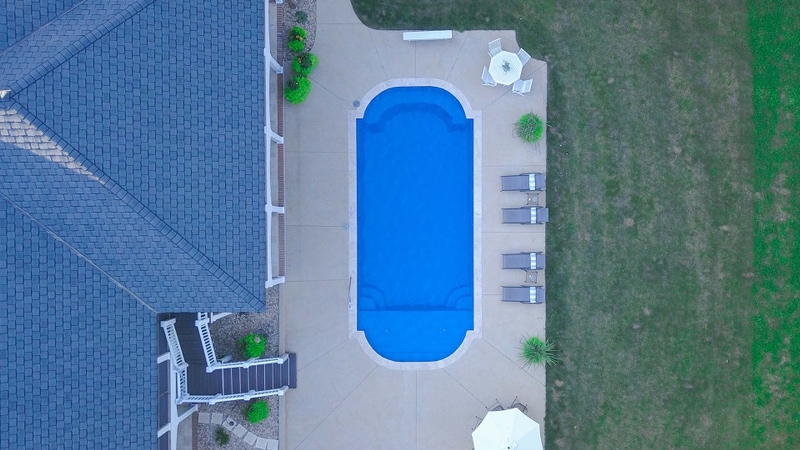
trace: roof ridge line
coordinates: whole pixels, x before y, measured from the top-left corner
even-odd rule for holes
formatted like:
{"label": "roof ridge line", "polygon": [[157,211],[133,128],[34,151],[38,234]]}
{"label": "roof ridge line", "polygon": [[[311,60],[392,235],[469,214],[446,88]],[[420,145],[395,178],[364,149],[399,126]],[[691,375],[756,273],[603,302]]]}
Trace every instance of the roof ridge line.
{"label": "roof ridge line", "polygon": [[258,298],[190,242],[145,205],[137,198],[104,172],[100,167],[96,165],[39,119],[31,112],[16,100],[11,101],[17,108],[16,114],[27,120],[42,133],[44,137],[62,148],[64,152],[85,170],[97,178],[98,182],[157,230],[177,247],[184,252],[213,276],[218,279],[236,294],[256,308],[260,305]]}
{"label": "roof ridge line", "polygon": [[[155,2],[155,0],[136,0],[121,11],[84,34],[74,40],[57,53],[48,57],[24,74],[19,74],[15,79],[6,81],[0,80],[0,101],[9,100],[14,94],[23,90],[73,57],[138,13],[146,7]],[[88,3],[85,0],[39,28],[11,46],[0,52],[0,63],[6,55],[24,45],[45,30],[49,31],[52,25],[76,12]]]}

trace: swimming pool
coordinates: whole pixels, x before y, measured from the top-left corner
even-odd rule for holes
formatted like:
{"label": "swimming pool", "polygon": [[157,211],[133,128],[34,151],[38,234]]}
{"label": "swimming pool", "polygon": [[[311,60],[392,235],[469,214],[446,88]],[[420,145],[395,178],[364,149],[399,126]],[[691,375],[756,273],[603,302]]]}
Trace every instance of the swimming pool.
{"label": "swimming pool", "polygon": [[457,350],[474,324],[474,125],[457,98],[442,88],[430,86],[406,86],[386,89],[374,97],[366,107],[363,118],[356,120],[357,330],[363,331],[371,348],[387,360],[399,362],[429,362],[442,360]]}

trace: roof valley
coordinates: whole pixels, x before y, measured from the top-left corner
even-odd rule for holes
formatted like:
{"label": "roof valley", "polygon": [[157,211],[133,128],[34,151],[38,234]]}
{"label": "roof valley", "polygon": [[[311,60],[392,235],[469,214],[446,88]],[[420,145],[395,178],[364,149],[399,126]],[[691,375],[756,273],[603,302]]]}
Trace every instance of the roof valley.
{"label": "roof valley", "polygon": [[[259,297],[247,289],[143,203],[55,133],[17,102],[13,101],[6,110],[0,109],[0,145],[5,143],[39,157],[79,175],[85,180],[91,180],[92,184],[101,186],[130,209],[130,213],[135,214],[210,274],[248,304],[255,306],[262,304]],[[20,201],[5,194],[0,193],[13,206],[27,216],[44,231],[65,244],[77,254],[110,278],[113,282],[128,292],[150,309],[153,309],[152,303],[141,298],[121,278],[114,275],[80,248],[49,226],[24,205],[26,199]],[[77,198],[81,198],[81,192],[62,192],[57,195]],[[48,191],[45,189],[40,191],[38,201]],[[0,155],[0,162],[10,155]],[[33,176],[26,176],[23,181],[32,180]],[[45,182],[49,183],[53,180],[48,177]],[[5,183],[0,182],[0,190]],[[136,236],[132,236],[132,241],[136,241]]]}

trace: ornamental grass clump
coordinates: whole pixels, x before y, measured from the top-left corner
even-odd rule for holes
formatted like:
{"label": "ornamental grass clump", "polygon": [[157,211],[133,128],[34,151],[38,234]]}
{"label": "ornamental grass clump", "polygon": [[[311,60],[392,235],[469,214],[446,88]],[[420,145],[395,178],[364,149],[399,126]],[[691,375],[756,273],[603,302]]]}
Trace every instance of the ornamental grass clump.
{"label": "ornamental grass clump", "polygon": [[293,58],[291,64],[292,68],[297,75],[306,76],[310,74],[318,64],[318,59],[316,55],[306,52],[304,52],[299,54]]}
{"label": "ornamental grass clump", "polygon": [[268,404],[263,400],[257,400],[246,407],[244,413],[248,421],[253,424],[256,424],[268,418],[270,410]]}
{"label": "ornamental grass clump", "polygon": [[303,52],[305,48],[305,44],[307,36],[307,32],[302,28],[298,26],[295,26],[290,29],[288,36],[287,45],[290,51],[297,52]]}
{"label": "ornamental grass clump", "polygon": [[243,353],[246,359],[257,358],[262,356],[266,348],[266,338],[259,334],[251,333],[244,337],[241,341],[243,348]]}
{"label": "ornamental grass clump", "polygon": [[529,367],[533,365],[542,365],[549,366],[553,365],[559,361],[558,357],[555,354],[555,350],[551,341],[542,341],[539,337],[532,336],[522,340],[522,347],[520,351],[520,360],[525,367]]}
{"label": "ornamental grass clump", "polygon": [[284,91],[286,100],[292,104],[298,104],[304,102],[311,90],[311,83],[309,79],[303,76],[298,75],[290,79],[287,83]]}
{"label": "ornamental grass clump", "polygon": [[545,127],[544,121],[539,117],[532,113],[527,113],[519,118],[519,119],[515,125],[515,130],[517,135],[527,142],[534,143],[541,139],[543,135]]}
{"label": "ornamental grass clump", "polygon": [[216,430],[215,435],[215,439],[218,445],[222,446],[227,445],[230,441],[230,436],[224,428],[220,427],[219,426]]}

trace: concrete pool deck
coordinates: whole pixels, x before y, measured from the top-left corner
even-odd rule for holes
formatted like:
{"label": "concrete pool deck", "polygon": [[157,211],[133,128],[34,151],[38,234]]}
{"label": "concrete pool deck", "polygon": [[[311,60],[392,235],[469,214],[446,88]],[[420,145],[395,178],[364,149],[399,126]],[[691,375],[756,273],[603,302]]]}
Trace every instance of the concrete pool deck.
{"label": "concrete pool deck", "polygon": [[[286,106],[285,123],[286,159],[286,282],[282,287],[281,318],[286,350],[298,353],[298,388],[286,394],[280,416],[286,421],[281,438],[284,449],[472,449],[471,432],[496,399],[507,406],[515,397],[529,408],[527,415],[544,426],[545,400],[545,372],[542,367],[523,369],[518,360],[519,339],[527,335],[545,336],[545,306],[501,303],[501,286],[523,284],[524,272],[501,270],[501,253],[544,250],[544,227],[501,224],[501,208],[526,205],[526,193],[500,192],[500,176],[531,171],[546,172],[546,147],[544,139],[534,148],[513,136],[513,123],[523,114],[531,111],[546,119],[546,63],[533,59],[524,67],[522,77],[534,79],[532,92],[524,97],[512,93],[510,86],[484,87],[480,79],[481,69],[489,63],[488,42],[501,36],[504,49],[517,51],[514,31],[473,31],[453,34],[453,40],[404,42],[401,31],[375,31],[360,23],[347,0],[318,2],[316,42],[313,51],[321,61],[312,76],[313,90],[305,104]],[[481,303],[480,333],[453,363],[433,370],[397,370],[384,367],[369,357],[350,329],[350,290],[349,259],[350,238],[349,129],[355,101],[361,101],[372,88],[391,79],[437,78],[455,86],[481,115],[482,165],[481,187],[481,271],[482,287],[475,300]]]}

